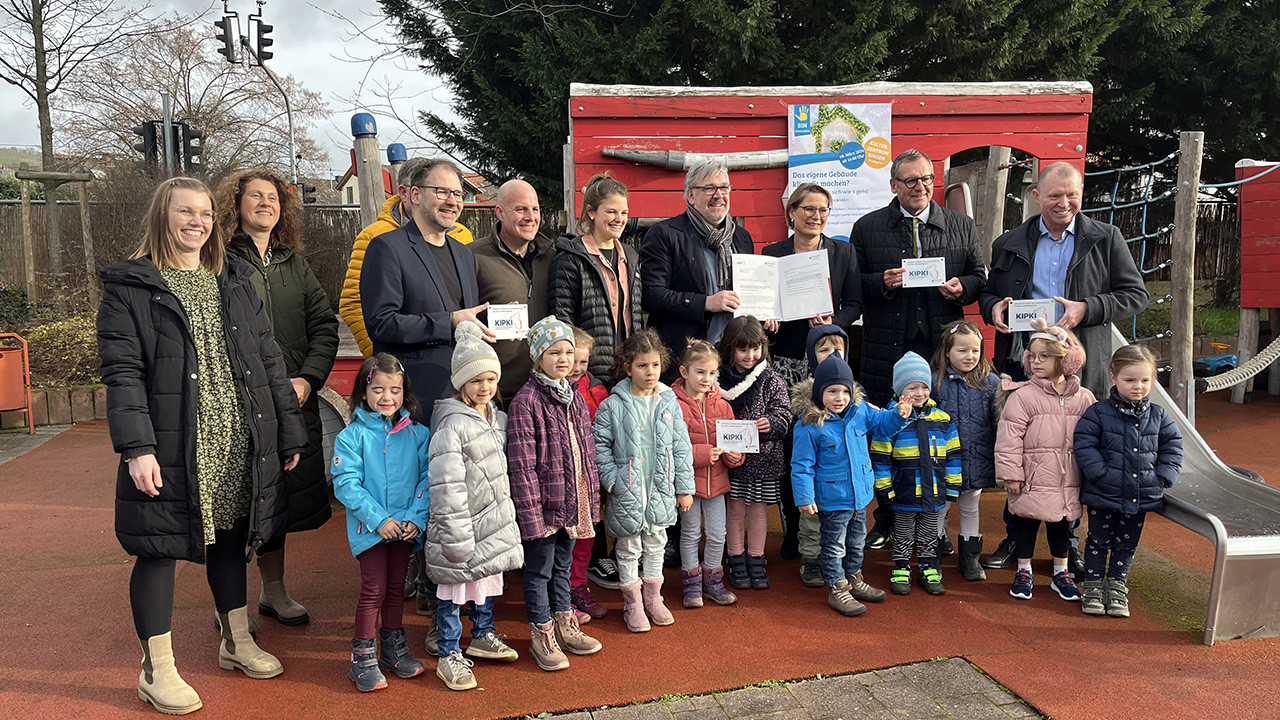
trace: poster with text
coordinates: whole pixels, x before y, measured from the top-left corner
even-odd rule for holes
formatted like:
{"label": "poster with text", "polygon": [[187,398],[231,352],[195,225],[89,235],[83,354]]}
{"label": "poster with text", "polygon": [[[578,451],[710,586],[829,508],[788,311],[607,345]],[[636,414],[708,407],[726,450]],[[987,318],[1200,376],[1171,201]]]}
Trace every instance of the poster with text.
{"label": "poster with text", "polygon": [[893,197],[889,187],[890,167],[893,156],[891,140],[892,103],[870,104],[810,104],[789,106],[789,181],[783,201],[802,183],[813,182],[825,187],[832,195],[831,210],[825,230],[827,236],[847,241],[854,222],[864,214],[887,205]]}

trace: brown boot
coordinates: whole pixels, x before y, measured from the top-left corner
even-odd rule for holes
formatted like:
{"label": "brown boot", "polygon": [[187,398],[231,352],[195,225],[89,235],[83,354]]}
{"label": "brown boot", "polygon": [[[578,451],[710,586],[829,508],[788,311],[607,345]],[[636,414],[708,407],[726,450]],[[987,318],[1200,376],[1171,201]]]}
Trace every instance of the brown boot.
{"label": "brown boot", "polygon": [[531,635],[530,654],[541,669],[545,671],[555,671],[564,669],[569,667],[569,661],[558,645],[552,620],[544,624],[530,623]]}
{"label": "brown boot", "polygon": [[556,639],[560,647],[564,650],[577,655],[589,655],[599,651],[602,646],[600,642],[582,632],[576,615],[572,610],[553,613],[553,620]]}
{"label": "brown boot", "polygon": [[852,597],[857,600],[863,602],[882,602],[886,597],[886,592],[870,585],[864,581],[862,570],[860,570],[855,573],[847,577],[850,586],[849,590]]}
{"label": "brown boot", "polygon": [[260,649],[249,634],[247,614],[245,606],[233,610],[226,614],[219,614],[222,637],[222,641],[219,652],[219,667],[229,670],[239,669],[251,678],[258,679],[272,678],[284,672],[280,661],[272,655]]}
{"label": "brown boot", "polygon": [[648,632],[651,628],[641,600],[641,582],[638,581],[629,585],[620,585],[619,588],[623,596],[623,618],[628,630],[634,633]]}
{"label": "brown boot", "polygon": [[285,588],[283,580],[284,572],[284,548],[258,556],[258,566],[262,582],[262,587],[259,600],[259,613],[264,616],[274,617],[282,624],[290,626],[299,625],[309,622],[309,615],[307,609],[292,599]]}
{"label": "brown boot", "polygon": [[193,688],[185,682],[177,672],[171,646],[171,632],[140,640],[144,654],[138,688],[138,698],[151,703],[157,711],[166,714],[179,715],[194,712],[202,707],[202,702]]}
{"label": "brown boot", "polygon": [[853,617],[864,613],[866,608],[863,604],[854,599],[850,593],[850,582],[846,579],[829,586],[828,605],[842,615]]}
{"label": "brown boot", "polygon": [[666,626],[674,624],[674,617],[664,603],[661,593],[663,578],[642,578],[642,587],[643,606],[653,624],[660,626]]}

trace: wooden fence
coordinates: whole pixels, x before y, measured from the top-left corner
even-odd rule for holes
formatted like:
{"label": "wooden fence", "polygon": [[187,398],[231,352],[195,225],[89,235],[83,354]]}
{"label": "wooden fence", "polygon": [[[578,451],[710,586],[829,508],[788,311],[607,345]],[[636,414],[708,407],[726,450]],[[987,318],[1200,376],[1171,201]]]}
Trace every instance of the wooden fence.
{"label": "wooden fence", "polygon": [[[1196,278],[1215,281],[1215,301],[1230,305],[1238,294],[1240,279],[1240,242],[1237,206],[1233,203],[1201,203],[1198,209]],[[358,213],[348,207],[308,207],[305,212],[306,257],[335,307],[352,245],[361,228]],[[47,302],[57,293],[63,293],[75,303],[87,304],[86,275],[79,215],[70,204],[61,214],[62,245],[65,272],[62,278],[50,277],[47,246],[44,240],[44,205],[32,204],[32,222],[37,283],[34,302]],[[104,266],[128,257],[137,246],[140,220],[145,210],[144,202],[91,203],[90,212],[97,262]],[[24,286],[25,278],[20,204],[0,204],[0,284]],[[1154,268],[1170,258],[1170,240],[1167,236],[1149,241],[1131,243],[1131,249],[1144,268]],[[478,239],[490,234],[495,220],[491,206],[468,206],[459,219]],[[1173,202],[1151,204],[1146,220],[1148,233],[1172,222]],[[1115,222],[1129,238],[1141,233],[1142,224],[1140,208],[1118,211]],[[544,214],[544,232],[554,236],[561,232],[566,222],[562,212]],[[1167,269],[1145,275],[1148,280],[1168,280]],[[1107,219],[1095,213],[1094,219]]]}
{"label": "wooden fence", "polygon": [[[87,305],[87,284],[80,219],[74,205],[64,205],[60,217],[64,271],[62,278],[51,277],[48,250],[44,235],[44,205],[33,203],[31,211],[35,267],[37,283],[32,301],[44,304],[60,293],[65,293],[73,310],[92,311]],[[351,207],[307,207],[304,213],[304,233],[307,259],[325,291],[336,308],[352,245],[361,228],[359,213]],[[128,257],[137,247],[140,223],[146,208],[144,203],[117,203],[91,203],[90,218],[95,244],[95,257],[100,266],[108,265]],[[25,272],[20,204],[0,204],[0,284],[25,287]],[[465,207],[460,219],[477,239],[490,234],[496,221],[492,206]],[[544,232],[555,236],[564,223],[563,213],[551,212],[544,216]]]}

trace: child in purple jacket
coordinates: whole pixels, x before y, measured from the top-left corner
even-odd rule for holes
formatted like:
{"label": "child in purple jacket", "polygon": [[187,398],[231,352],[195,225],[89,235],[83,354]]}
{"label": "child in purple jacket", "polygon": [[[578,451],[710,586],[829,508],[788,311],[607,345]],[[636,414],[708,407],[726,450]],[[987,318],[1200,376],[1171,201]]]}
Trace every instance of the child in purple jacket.
{"label": "child in purple jacket", "polygon": [[514,397],[509,408],[507,429],[508,473],[525,555],[524,589],[527,617],[533,634],[529,653],[544,671],[562,670],[570,665],[563,650],[579,655],[594,654],[602,645],[582,632],[571,605],[570,572],[575,541],[594,536],[594,524],[600,520],[599,483],[591,421],[585,400],[567,380],[574,363],[574,337],[570,326],[550,315],[531,326],[528,336],[534,368],[529,380]]}

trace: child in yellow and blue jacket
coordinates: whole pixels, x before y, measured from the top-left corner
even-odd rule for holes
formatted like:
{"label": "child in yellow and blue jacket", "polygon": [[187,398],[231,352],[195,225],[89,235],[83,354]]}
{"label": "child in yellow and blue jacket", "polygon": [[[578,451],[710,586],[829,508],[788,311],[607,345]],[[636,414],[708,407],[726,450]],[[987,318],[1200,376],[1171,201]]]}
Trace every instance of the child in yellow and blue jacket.
{"label": "child in yellow and blue jacket", "polygon": [[910,562],[913,546],[920,566],[919,583],[929,594],[945,594],[937,555],[938,535],[938,511],[945,507],[947,500],[957,500],[961,484],[961,459],[959,435],[952,419],[929,398],[932,375],[929,365],[919,354],[908,352],[895,364],[892,381],[895,394],[911,402],[914,412],[909,424],[892,437],[873,433],[870,445],[877,500],[894,511],[892,556],[895,562],[890,589],[894,594],[905,595],[910,592],[911,580]]}

